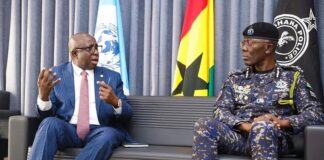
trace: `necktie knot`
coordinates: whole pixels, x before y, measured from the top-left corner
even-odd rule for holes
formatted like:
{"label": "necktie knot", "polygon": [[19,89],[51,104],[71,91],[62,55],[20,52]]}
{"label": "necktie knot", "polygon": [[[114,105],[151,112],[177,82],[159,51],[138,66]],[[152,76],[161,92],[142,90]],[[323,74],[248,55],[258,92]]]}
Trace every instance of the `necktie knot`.
{"label": "necktie knot", "polygon": [[84,69],[81,73],[81,74],[84,79],[85,76],[86,78],[88,74]]}

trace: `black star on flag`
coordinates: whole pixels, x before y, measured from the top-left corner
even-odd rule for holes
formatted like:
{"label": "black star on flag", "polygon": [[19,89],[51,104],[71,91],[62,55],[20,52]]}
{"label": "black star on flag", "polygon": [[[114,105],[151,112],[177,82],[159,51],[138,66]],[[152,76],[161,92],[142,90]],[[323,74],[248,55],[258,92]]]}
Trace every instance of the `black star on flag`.
{"label": "black star on flag", "polygon": [[173,92],[172,95],[175,95],[183,93],[184,96],[193,96],[196,89],[197,90],[208,89],[208,83],[202,79],[198,77],[198,74],[201,62],[202,57],[202,53],[200,56],[196,58],[194,62],[189,65],[187,70],[185,65],[178,61],[177,60],[177,65],[179,69],[182,80],[182,81],[179,82],[176,88]]}

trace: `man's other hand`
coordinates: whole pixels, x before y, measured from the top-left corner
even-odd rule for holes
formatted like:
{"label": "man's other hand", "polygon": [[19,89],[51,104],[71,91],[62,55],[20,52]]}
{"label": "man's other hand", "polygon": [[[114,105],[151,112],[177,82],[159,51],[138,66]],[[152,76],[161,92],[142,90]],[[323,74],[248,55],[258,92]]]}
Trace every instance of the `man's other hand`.
{"label": "man's other hand", "polygon": [[38,77],[38,81],[37,85],[38,85],[39,98],[44,101],[49,101],[49,95],[51,91],[57,83],[58,84],[61,80],[61,78],[56,78],[58,79],[54,80],[57,75],[55,71],[52,75],[52,68],[46,69],[47,68],[42,68],[41,72],[40,72]]}
{"label": "man's other hand", "polygon": [[243,122],[245,123],[241,123],[239,126],[239,130],[243,132],[250,133],[252,126],[252,124],[247,122]]}
{"label": "man's other hand", "polygon": [[253,119],[255,121],[253,122],[262,121],[270,121],[274,123],[279,129],[284,128],[290,128],[291,126],[289,120],[284,120],[280,119],[275,116],[271,114],[264,114],[266,115],[262,115]]}

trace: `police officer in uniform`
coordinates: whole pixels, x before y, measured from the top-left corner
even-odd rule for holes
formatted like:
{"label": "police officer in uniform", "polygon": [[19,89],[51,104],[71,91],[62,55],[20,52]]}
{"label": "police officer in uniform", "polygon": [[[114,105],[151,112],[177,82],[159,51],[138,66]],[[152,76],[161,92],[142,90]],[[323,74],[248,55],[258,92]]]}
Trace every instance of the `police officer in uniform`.
{"label": "police officer in uniform", "polygon": [[322,109],[322,105],[317,99],[310,86],[305,79],[301,69],[293,66],[281,66],[276,63],[275,58],[275,50],[279,37],[279,33],[276,27],[270,23],[258,22],[247,27],[243,32],[244,39],[241,41],[240,45],[242,52],[242,58],[246,67],[241,70],[231,73],[225,82],[216,100],[214,114],[214,118],[201,118],[195,123],[194,132],[193,159],[202,160],[209,160],[218,159],[218,153],[224,153],[244,155],[249,155],[255,160],[274,160],[278,159],[278,155],[290,153],[292,149],[290,135],[300,134],[307,125],[316,125],[324,122],[324,118]]}

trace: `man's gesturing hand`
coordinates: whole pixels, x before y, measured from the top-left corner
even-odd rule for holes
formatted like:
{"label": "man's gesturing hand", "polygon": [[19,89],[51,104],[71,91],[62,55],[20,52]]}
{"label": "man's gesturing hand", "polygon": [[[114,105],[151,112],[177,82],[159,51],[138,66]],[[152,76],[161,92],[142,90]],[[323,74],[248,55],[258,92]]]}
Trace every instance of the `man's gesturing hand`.
{"label": "man's gesturing hand", "polygon": [[48,101],[49,99],[49,95],[51,91],[57,83],[58,84],[61,80],[61,78],[54,80],[57,75],[55,71],[53,74],[54,75],[51,75],[52,71],[52,68],[49,69],[43,68],[39,74],[38,78],[38,82],[37,84],[38,86],[39,98],[44,101]]}
{"label": "man's gesturing hand", "polygon": [[118,104],[118,98],[115,94],[111,87],[104,82],[105,81],[100,81],[99,84],[100,85],[99,92],[100,99],[106,102],[107,103],[111,104],[115,107],[113,108],[117,108],[119,107]]}

